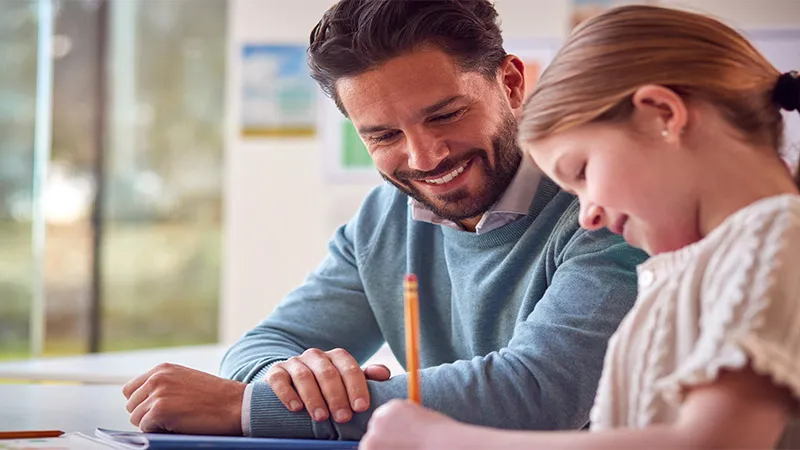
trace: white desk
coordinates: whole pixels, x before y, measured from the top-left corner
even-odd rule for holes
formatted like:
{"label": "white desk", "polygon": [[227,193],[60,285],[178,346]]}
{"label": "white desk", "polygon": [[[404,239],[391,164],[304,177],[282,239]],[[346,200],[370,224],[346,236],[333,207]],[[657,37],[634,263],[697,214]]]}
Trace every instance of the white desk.
{"label": "white desk", "polygon": [[[0,380],[46,381],[75,382],[84,384],[51,385],[47,384],[0,384],[0,431],[46,429],[56,429],[68,432],[80,432],[91,435],[97,427],[136,431],[129,421],[129,415],[125,409],[126,400],[121,391],[121,385],[138,375],[165,361],[179,364],[217,374],[219,363],[228,346],[211,345],[204,346],[85,355],[81,356],[37,359],[16,362],[0,363]],[[384,346],[364,365],[376,363],[386,364],[394,374],[402,373],[403,369],[394,358],[388,347]]]}
{"label": "white desk", "polygon": [[[28,360],[0,363],[0,380],[23,381],[43,381],[74,382],[88,384],[107,384],[122,385],[138,375],[146,372],[162,362],[170,362],[218,375],[221,360],[228,348],[228,345],[211,345],[93,354],[65,357],[38,358]],[[366,364],[386,364],[390,369],[392,374],[404,373],[404,369],[398,363],[387,346],[383,346]],[[0,409],[2,406],[2,397],[0,397]]]}
{"label": "white desk", "polygon": [[70,432],[78,431],[90,435],[94,435],[94,429],[98,427],[133,431],[137,430],[129,423],[129,416],[125,408],[126,401],[119,386],[73,385],[10,384],[0,384],[0,431],[39,430],[54,429]]}
{"label": "white desk", "polygon": [[220,345],[196,346],[93,354],[65,357],[38,358],[28,360],[0,363],[0,380],[77,382],[88,384],[109,384],[120,385],[164,362],[174,363],[211,373],[217,374],[221,360],[228,347]]}

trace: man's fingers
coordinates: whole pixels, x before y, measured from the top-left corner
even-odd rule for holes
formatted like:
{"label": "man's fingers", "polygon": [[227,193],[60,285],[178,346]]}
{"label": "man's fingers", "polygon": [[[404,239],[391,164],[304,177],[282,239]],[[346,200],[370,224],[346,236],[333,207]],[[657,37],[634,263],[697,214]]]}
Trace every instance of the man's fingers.
{"label": "man's fingers", "polygon": [[[348,422],[352,417],[353,411],[360,412],[367,410],[370,402],[366,373],[349,353],[341,349],[336,349],[326,352],[316,349],[309,349],[301,355],[273,365],[264,377],[278,398],[289,410],[298,411],[304,406],[314,420],[318,421],[327,420],[331,414],[335,421],[341,423]],[[383,381],[389,378],[391,374],[388,368],[382,365],[374,365],[367,369],[370,379]]]}
{"label": "man's fingers", "polygon": [[287,409],[296,412],[303,409],[303,404],[300,397],[292,386],[292,380],[290,375],[287,370],[282,366],[286,363],[277,363],[270,368],[266,375],[265,380],[270,386],[274,393]]}
{"label": "man's fingers", "polygon": [[136,427],[140,427],[141,422],[144,416],[149,412],[150,406],[152,399],[147,399],[137,405],[131,412],[130,419],[130,423]]}
{"label": "man's fingers", "polygon": [[314,373],[297,357],[293,357],[283,363],[283,367],[289,374],[291,378],[295,389],[299,395],[302,402],[313,419],[317,421],[327,420],[328,416],[328,411],[327,406],[320,390]]}
{"label": "man's fingers", "polygon": [[146,382],[131,394],[127,396],[128,400],[126,404],[126,410],[131,413],[143,402],[147,399],[151,391],[151,383]]}
{"label": "man's fingers", "polygon": [[336,349],[327,352],[333,365],[334,365],[340,375],[348,396],[349,406],[353,411],[362,412],[368,409],[370,400],[368,388],[365,374],[356,360],[347,351],[340,349]]}
{"label": "man's fingers", "polygon": [[375,364],[366,367],[363,369],[365,375],[368,380],[379,381],[384,381],[388,380],[391,376],[391,372],[389,368],[382,364]]}
{"label": "man's fingers", "polygon": [[134,378],[124,385],[122,391],[123,395],[128,398],[146,382],[153,373],[160,369],[161,366],[157,366],[145,373]]}
{"label": "man's fingers", "polygon": [[155,433],[160,432],[166,432],[171,431],[161,423],[154,408],[150,408],[145,414],[142,418],[139,425],[139,429],[143,432]]}
{"label": "man's fingers", "polygon": [[320,390],[331,414],[336,422],[341,423],[347,423],[352,417],[352,412],[347,392],[342,379],[342,375],[337,368],[331,361],[328,354],[317,349],[310,349],[302,354],[300,358],[305,364],[313,372]]}

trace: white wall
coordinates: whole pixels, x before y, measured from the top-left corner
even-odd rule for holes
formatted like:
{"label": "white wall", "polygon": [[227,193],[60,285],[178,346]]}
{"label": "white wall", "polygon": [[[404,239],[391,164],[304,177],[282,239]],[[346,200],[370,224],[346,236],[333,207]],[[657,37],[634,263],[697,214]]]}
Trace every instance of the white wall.
{"label": "white wall", "polygon": [[742,28],[787,27],[797,27],[800,23],[800,1],[796,0],[661,0],[661,4],[712,15],[732,26]]}
{"label": "white wall", "polygon": [[[337,226],[351,216],[371,185],[328,185],[322,179],[323,144],[317,139],[282,140],[243,140],[238,136],[239,106],[240,52],[243,43],[307,43],[310,31],[333,0],[232,0],[229,14],[228,133],[226,142],[225,229],[220,330],[222,342],[232,342],[267,315],[287,292],[299,284],[324,256],[327,242]],[[503,21],[504,36],[509,40],[528,37],[543,38],[562,38],[567,32],[571,1],[567,0],[497,0],[496,5]],[[739,27],[800,26],[800,0],[663,0],[662,2],[711,13]]]}
{"label": "white wall", "polygon": [[311,29],[331,2],[323,0],[284,1],[276,0],[232,0],[229,12],[228,83],[227,98],[228,117],[226,145],[225,222],[221,309],[221,338],[223,342],[231,342],[269,313],[280,298],[291,288],[301,282],[304,276],[324,254],[326,230],[321,226],[321,213],[330,197],[321,182],[321,148],[317,141],[305,139],[289,140],[242,140],[238,133],[240,102],[241,48],[244,43],[306,43]]}

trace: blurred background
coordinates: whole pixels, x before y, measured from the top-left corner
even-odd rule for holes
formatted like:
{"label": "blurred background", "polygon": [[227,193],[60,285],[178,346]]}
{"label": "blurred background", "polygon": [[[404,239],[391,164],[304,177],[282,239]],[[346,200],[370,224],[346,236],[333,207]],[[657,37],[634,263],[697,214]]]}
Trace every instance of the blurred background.
{"label": "blurred background", "polygon": [[[304,81],[286,88],[289,105],[275,101],[272,80],[298,76],[294,72],[263,80],[273,67],[263,62],[306,46],[310,31],[332,0],[0,0],[0,360],[149,348],[232,342],[266,315],[321,260],[332,232],[353,214],[364,195],[379,182],[355,141],[337,161],[336,138],[350,133],[337,125],[343,120],[317,92]],[[800,25],[800,0],[657,0],[643,1],[585,0],[496,0],[509,50],[531,55],[531,64],[544,63],[574,24],[607,7],[622,3],[658,3],[710,13],[743,30],[757,30],[765,40],[796,36]],[[800,61],[800,45],[778,52],[789,61]]]}
{"label": "blurred background", "polygon": [[[37,352],[61,354],[211,342],[217,341],[221,258],[223,134],[224,121],[227,9],[225,0],[125,0],[114,2],[95,0],[36,1],[0,0],[0,267],[0,358],[15,358]],[[30,342],[37,300],[43,300],[44,342]],[[40,207],[46,233],[43,248],[33,248],[36,210]],[[49,155],[37,154],[44,130],[50,127]]]}

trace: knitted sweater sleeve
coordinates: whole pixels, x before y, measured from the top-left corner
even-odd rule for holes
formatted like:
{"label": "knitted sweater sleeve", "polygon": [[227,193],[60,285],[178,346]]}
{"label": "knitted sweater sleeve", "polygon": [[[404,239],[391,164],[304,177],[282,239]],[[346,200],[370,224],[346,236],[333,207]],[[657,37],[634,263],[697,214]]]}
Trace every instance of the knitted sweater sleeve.
{"label": "knitted sweater sleeve", "polygon": [[302,285],[288,294],[270,316],[244,335],[224,356],[220,371],[223,377],[254,384],[250,400],[250,436],[259,437],[314,438],[311,419],[306,411],[290,412],[278,399],[263,379],[272,364],[301,354],[308,348],[327,350],[344,347],[358,360],[362,362],[377,351],[384,341],[366,297],[357,265],[353,240],[354,228],[359,221],[357,216],[349,223],[339,228],[330,242],[327,256],[317,268],[310,274]]}

